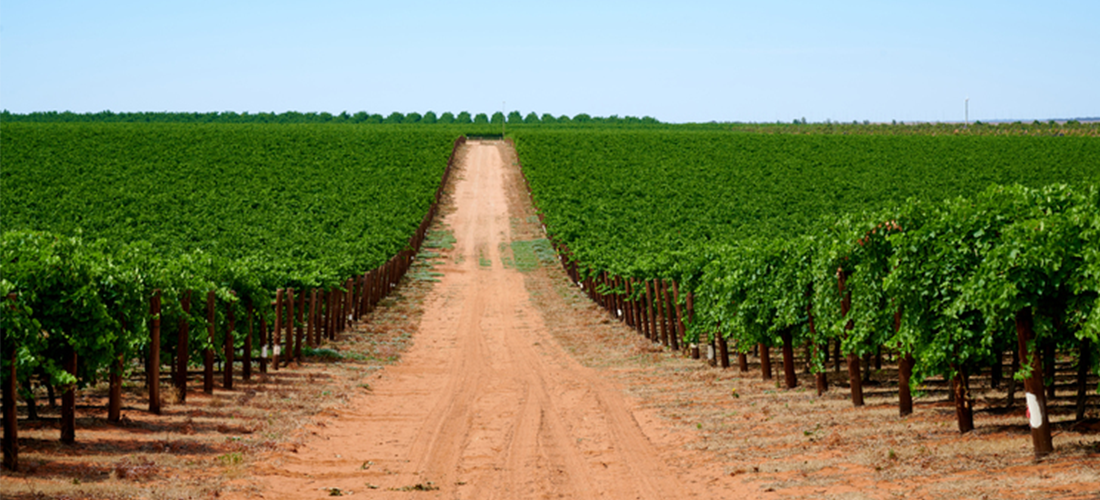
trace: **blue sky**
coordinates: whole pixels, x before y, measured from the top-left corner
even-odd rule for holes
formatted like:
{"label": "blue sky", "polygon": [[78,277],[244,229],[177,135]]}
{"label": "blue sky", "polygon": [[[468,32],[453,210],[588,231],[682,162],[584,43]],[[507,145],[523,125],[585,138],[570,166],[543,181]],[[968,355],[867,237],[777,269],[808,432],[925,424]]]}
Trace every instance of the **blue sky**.
{"label": "blue sky", "polygon": [[970,97],[970,120],[1023,119],[1100,116],[1100,1],[875,2],[637,2],[566,1],[552,2],[349,2],[317,0],[306,2],[156,1],[122,2],[4,0],[0,7],[0,107],[12,111],[259,111],[492,112],[505,107],[527,113],[652,116],[665,121],[786,121],[804,117],[811,121],[962,121],[965,97]]}

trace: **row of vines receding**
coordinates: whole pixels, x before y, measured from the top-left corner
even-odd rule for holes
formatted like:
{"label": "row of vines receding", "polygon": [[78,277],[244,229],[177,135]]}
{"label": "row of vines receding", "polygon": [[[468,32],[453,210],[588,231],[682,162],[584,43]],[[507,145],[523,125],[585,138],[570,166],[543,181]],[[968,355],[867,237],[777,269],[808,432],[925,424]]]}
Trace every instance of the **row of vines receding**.
{"label": "row of vines receding", "polygon": [[[913,412],[913,399],[934,376],[948,381],[960,432],[975,428],[970,378],[989,371],[992,385],[1009,384],[1007,406],[1015,405],[1016,383],[1022,382],[1037,457],[1053,450],[1047,399],[1055,397],[1055,360],[1069,358],[1076,373],[1074,419],[1084,419],[1100,368],[1100,307],[1100,199],[1095,182],[1100,175],[1100,153],[1094,143],[1077,143],[1069,156],[1064,144],[991,142],[952,138],[786,138],[761,140],[682,134],[663,137],[680,141],[658,144],[640,134],[607,134],[593,150],[586,138],[568,135],[576,154],[563,145],[565,134],[519,134],[518,145],[530,191],[567,272],[597,303],[650,339],[699,358],[702,345],[713,363],[727,368],[734,354],[745,371],[747,352],[759,356],[764,378],[771,378],[770,348],[781,348],[785,386],[795,387],[795,350],[801,351],[820,393],[828,390],[828,364],[848,366],[847,381],[853,404],[861,407],[868,368],[886,353],[898,362],[898,405],[901,416]],[[980,161],[997,163],[1002,175],[1034,170],[1074,184],[1043,185],[1024,173],[1018,179],[1034,185],[985,185],[990,175],[947,179],[959,170],[911,159],[906,179],[922,185],[904,187],[902,200],[885,185],[869,185],[847,206],[836,206],[826,191],[899,169],[898,165],[879,166],[852,155],[847,170],[829,171],[835,152],[814,146],[863,144],[872,156],[908,153],[923,156],[921,148],[960,153],[956,146],[976,145],[980,157],[944,157],[938,162],[981,174]],[[731,211],[745,215],[726,222],[729,215],[716,210],[731,197],[741,202]],[[1048,166],[1033,161],[1043,155],[1055,163]],[[620,148],[620,138],[630,140],[630,150]],[[771,163],[757,171],[754,162]],[[807,154],[794,160],[793,150]]]}
{"label": "row of vines receding", "polygon": [[[3,174],[5,228],[0,244],[3,273],[0,285],[5,468],[18,468],[16,399],[26,400],[28,417],[34,418],[36,385],[61,393],[61,442],[76,440],[74,405],[76,391],[108,380],[107,421],[119,422],[122,381],[136,373],[144,380],[149,412],[160,414],[163,384],[167,383],[175,401],[186,402],[190,369],[201,366],[203,392],[212,393],[216,383],[231,390],[235,379],[250,380],[256,367],[262,373],[284,367],[337,336],[377,306],[397,285],[424,241],[463,138],[454,141],[448,132],[415,134],[413,138],[390,132],[355,132],[304,127],[296,129],[227,126],[208,128],[179,125],[145,128],[127,125],[4,125],[5,168]],[[220,185],[242,190],[238,199],[221,198]],[[144,201],[117,197],[131,189],[144,189]],[[197,184],[212,186],[212,191],[188,200]],[[177,185],[174,177],[195,178]],[[178,205],[161,213],[162,203]],[[181,170],[180,162],[196,164]]]}

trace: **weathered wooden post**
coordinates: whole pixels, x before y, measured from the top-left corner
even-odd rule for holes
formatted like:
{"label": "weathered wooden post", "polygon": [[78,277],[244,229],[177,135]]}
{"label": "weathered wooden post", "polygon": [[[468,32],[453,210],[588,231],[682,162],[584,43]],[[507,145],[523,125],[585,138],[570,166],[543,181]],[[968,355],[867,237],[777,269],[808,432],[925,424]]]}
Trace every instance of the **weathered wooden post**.
{"label": "weathered wooden post", "polygon": [[[114,423],[118,423],[121,418],[122,375],[125,367],[124,355],[120,352],[117,356],[109,372],[108,414],[108,421]],[[125,319],[120,319],[120,328],[124,333],[127,329],[127,325]],[[120,336],[120,340],[116,341],[116,348],[121,345],[121,340],[122,336]]]}
{"label": "weathered wooden post", "polygon": [[[854,352],[847,354],[847,363],[850,383],[851,397],[854,406],[863,406],[864,402],[862,388],[862,381],[860,373],[860,357]],[[841,306],[841,311],[842,317],[846,317],[850,310],[851,302],[851,297],[850,292],[846,290],[846,274],[842,269],[838,269],[838,285],[839,291],[842,297]],[[852,330],[855,325],[850,319],[845,326],[845,332]],[[840,344],[840,338],[836,341]]]}
{"label": "weathered wooden post", "polygon": [[3,465],[7,470],[18,471],[18,437],[16,403],[17,381],[17,358],[15,346],[11,345],[4,345],[8,350],[8,358],[9,364],[7,378],[4,382],[2,398],[4,426],[3,443]]}
{"label": "weathered wooden post", "polygon": [[654,296],[651,283],[648,279],[645,283],[645,290],[646,312],[649,319],[649,329],[647,337],[650,340],[654,342],[659,342],[657,330],[657,319],[654,313]]}
{"label": "weathered wooden post", "polygon": [[798,385],[794,363],[793,344],[791,326],[783,329],[780,334],[783,344],[782,348],[785,382],[787,389],[792,389]]}
{"label": "weathered wooden post", "polygon": [[305,300],[307,293],[303,292],[298,296],[297,311],[297,318],[295,331],[294,348],[294,355],[296,360],[300,363],[302,358],[302,348],[304,331],[303,330],[304,327],[303,320],[305,309]]}
{"label": "weathered wooden post", "polygon": [[1035,342],[1032,313],[1030,308],[1024,308],[1016,312],[1015,323],[1018,338],[1019,356],[1023,363],[1031,364],[1029,376],[1025,380],[1025,394],[1027,406],[1027,414],[1031,431],[1035,457],[1037,459],[1053,452],[1052,438],[1044,391],[1042,361]]}
{"label": "weathered wooden post", "polygon": [[267,369],[268,359],[270,348],[270,336],[266,321],[266,317],[264,315],[260,315],[260,331],[261,355],[259,359],[260,373],[267,374]]}
{"label": "weathered wooden post", "polygon": [[[161,414],[160,385],[161,315],[161,289],[154,289],[152,295],[150,303],[151,329],[151,340],[149,352],[150,361],[147,375],[148,397],[149,412],[157,415]],[[186,364],[184,364],[184,374],[186,374]],[[75,354],[73,370],[75,370]]]}
{"label": "weathered wooden post", "polygon": [[294,331],[295,316],[294,311],[294,292],[293,288],[286,288],[285,305],[286,310],[285,321],[285,343],[283,344],[286,351],[283,357],[285,359],[284,366],[288,366],[295,356],[294,349],[295,346]]}
{"label": "weathered wooden post", "polygon": [[316,309],[317,291],[315,287],[310,291],[309,306],[309,312],[307,316],[306,331],[305,337],[309,347],[318,347],[319,343],[315,341],[314,337],[316,314]]}
{"label": "weathered wooden post", "polygon": [[216,307],[216,296],[214,290],[209,290],[207,296],[207,320],[208,342],[207,347],[203,350],[204,360],[203,393],[212,394],[214,386],[214,352],[213,347],[215,343]]}
{"label": "weathered wooden post", "polygon": [[251,379],[253,339],[254,333],[253,328],[254,320],[253,307],[250,299],[246,306],[246,312],[248,320],[248,332],[244,341],[242,367],[242,378],[247,381]]}
{"label": "weathered wooden post", "polygon": [[282,332],[282,319],[283,289],[277,289],[276,291],[274,324],[269,344],[270,348],[270,352],[271,366],[273,371],[278,371],[279,367],[280,347],[279,348]]}
{"label": "weathered wooden post", "polygon": [[227,328],[225,336],[224,349],[224,354],[223,387],[228,390],[233,388],[233,371],[235,344],[235,334],[234,336],[235,325],[234,304],[231,302],[227,304]]}
{"label": "weathered wooden post", "polygon": [[764,343],[759,343],[758,346],[763,380],[772,380],[772,369],[770,359],[770,347]]}
{"label": "weathered wooden post", "polygon": [[673,302],[675,305],[675,335],[673,339],[673,348],[677,350],[680,348],[680,344],[685,337],[685,329],[683,307],[680,301],[680,296],[678,288],[678,283],[672,280]]}
{"label": "weathered wooden post", "polygon": [[730,366],[729,350],[728,341],[720,330],[714,333],[716,340],[716,354],[718,366],[724,369],[729,368]]}
{"label": "weathered wooden post", "polygon": [[[60,441],[65,444],[73,444],[75,441],[75,383],[67,386],[62,394],[62,398],[60,428]],[[77,355],[75,349],[70,345],[65,345],[63,357],[63,367],[66,372],[75,377],[77,373]],[[159,362],[154,361],[153,366],[159,367]],[[156,386],[156,383],[151,383],[150,388]]]}
{"label": "weathered wooden post", "polygon": [[184,314],[180,318],[178,324],[177,336],[175,389],[177,393],[177,399],[182,404],[186,402],[187,386],[187,373],[189,362],[189,316],[191,308],[191,290],[186,290],[181,299],[181,306]]}

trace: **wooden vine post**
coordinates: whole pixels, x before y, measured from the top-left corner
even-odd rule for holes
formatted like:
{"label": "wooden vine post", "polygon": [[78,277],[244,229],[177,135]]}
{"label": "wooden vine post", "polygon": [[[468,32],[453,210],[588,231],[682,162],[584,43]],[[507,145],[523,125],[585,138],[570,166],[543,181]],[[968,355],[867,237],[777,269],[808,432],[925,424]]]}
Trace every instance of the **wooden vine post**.
{"label": "wooden vine post", "polygon": [[365,307],[367,284],[367,273],[362,273],[364,274],[354,276],[355,289],[353,309],[353,316],[358,322],[366,313],[366,307]]}
{"label": "wooden vine post", "polygon": [[627,307],[630,311],[631,321],[631,326],[637,334],[642,334],[643,330],[643,321],[640,306],[640,301],[638,297],[639,290],[636,278],[628,278],[626,281],[628,293]]}
{"label": "wooden vine post", "polygon": [[966,433],[974,429],[972,401],[969,392],[969,379],[965,367],[961,366],[954,366],[955,370],[955,374],[953,378],[952,390],[954,391],[954,400],[957,420],[960,433]]}
{"label": "wooden vine post", "polygon": [[329,291],[325,292],[325,326],[326,338],[329,340],[335,340],[336,336],[335,327],[336,322],[335,299],[336,295],[335,291],[330,289]]}
{"label": "wooden vine post", "polygon": [[16,403],[17,381],[17,351],[13,345],[4,345],[8,350],[8,356],[9,365],[3,387],[2,401],[3,409],[3,466],[10,471],[18,471],[18,437]]}
{"label": "wooden vine post", "polygon": [[640,335],[645,336],[645,325],[647,321],[644,315],[643,298],[644,293],[637,278],[630,278],[628,281],[633,299],[630,303],[634,320],[634,329]]}
{"label": "wooden vine post", "polygon": [[[899,383],[899,416],[903,417],[912,414],[913,410],[913,404],[910,386],[910,380],[912,375],[913,361],[913,357],[911,352],[907,352],[898,357],[899,371],[898,369]],[[899,308],[895,313],[894,322],[895,332],[900,331],[902,315],[902,310]]]}
{"label": "wooden vine post", "polygon": [[654,313],[652,289],[651,282],[647,280],[645,283],[645,292],[646,314],[647,318],[649,319],[647,337],[650,341],[659,342],[657,331],[657,319]]}
{"label": "wooden vine post", "polygon": [[[350,295],[352,291],[352,281],[349,279],[344,282],[342,291],[340,292],[339,301],[340,303],[339,308],[340,314],[339,318],[340,324],[338,331],[342,333],[348,329],[350,323],[348,318],[351,314],[351,306]],[[395,272],[399,275],[401,260],[399,255]]]}
{"label": "wooden vine post", "polygon": [[224,360],[225,366],[223,372],[223,388],[228,389],[233,389],[233,371],[235,344],[235,338],[234,333],[235,327],[234,304],[228,302],[227,313],[227,327],[224,345]]}
{"label": "wooden vine post", "polygon": [[[344,289],[338,291],[336,295],[336,317],[337,325],[335,329],[336,333],[342,333],[346,330],[347,310],[346,308],[347,304],[347,292],[346,288],[347,284],[344,284]],[[395,260],[393,265],[395,276],[398,269],[398,261]]]}
{"label": "wooden vine post", "polygon": [[306,324],[306,342],[309,347],[318,347],[320,343],[315,343],[314,336],[316,313],[316,309],[317,291],[314,287],[310,292],[308,320]]}
{"label": "wooden vine post", "polygon": [[294,306],[295,304],[293,288],[287,288],[285,299],[286,308],[285,323],[285,349],[289,352],[283,353],[285,359],[284,366],[288,366],[294,357],[294,350],[295,344],[294,331],[295,315]]}
{"label": "wooden vine post", "polygon": [[610,288],[610,297],[613,317],[620,320],[624,319],[621,301],[621,296],[618,290],[618,283],[619,279],[617,276],[613,276],[608,273],[607,281]]}
{"label": "wooden vine post", "polygon": [[[688,319],[687,323],[692,324],[694,317],[694,299],[693,292],[688,292],[686,298],[686,303]],[[692,344],[690,351],[690,355],[692,359],[699,359],[701,354],[698,342]]]}
{"label": "wooden vine post", "polygon": [[305,299],[307,294],[303,292],[298,296],[297,311],[297,318],[295,331],[294,350],[295,359],[300,363],[302,358],[302,349],[304,330],[303,332],[304,325],[303,323],[305,307]]}
{"label": "wooden vine post", "polygon": [[626,305],[626,280],[616,275],[615,280],[615,288],[619,291],[615,297],[615,301],[618,303],[619,319],[625,323],[629,324],[629,311]]}
{"label": "wooden vine post", "polygon": [[215,343],[216,305],[216,298],[214,290],[209,290],[207,296],[207,317],[208,323],[207,327],[208,337],[208,342],[207,346],[203,351],[204,370],[203,375],[203,392],[209,394],[213,394],[214,384],[214,352],[213,347]]}
{"label": "wooden vine post", "polygon": [[669,325],[669,346],[675,351],[679,351],[679,342],[678,338],[679,332],[677,311],[679,309],[672,295],[669,291],[669,282],[662,279],[662,287],[666,301],[667,321]]}
{"label": "wooden vine post", "polygon": [[248,322],[248,333],[244,340],[243,356],[242,363],[242,379],[246,381],[251,380],[253,339],[254,334],[253,327],[254,322],[253,307],[250,299],[246,306],[246,311]]}
{"label": "wooden vine post", "polygon": [[673,301],[675,305],[675,314],[676,334],[674,338],[674,349],[679,349],[680,343],[685,337],[685,327],[683,315],[683,308],[680,301],[680,295],[677,282],[672,280],[673,297]]}
{"label": "wooden vine post", "polygon": [[[120,353],[115,360],[114,365],[110,368],[109,377],[108,410],[108,422],[117,423],[121,420],[121,400],[122,376],[125,366],[125,361],[124,356],[119,348]],[[127,325],[124,319],[120,321],[120,326],[123,331],[127,330]],[[121,345],[121,340],[116,342],[116,346]]]}
{"label": "wooden vine post", "polygon": [[189,316],[191,309],[191,290],[186,290],[181,299],[181,307],[184,313],[180,318],[178,323],[177,338],[176,361],[175,371],[176,377],[174,383],[178,401],[182,404],[186,402],[187,386],[187,373],[189,362]]}
{"label": "wooden vine post", "polygon": [[270,347],[270,336],[265,316],[261,314],[259,318],[260,326],[261,357],[259,359],[260,373],[266,374]]}
{"label": "wooden vine post", "polygon": [[[69,384],[64,390],[62,397],[60,428],[60,441],[65,444],[73,444],[75,441],[75,384]],[[77,372],[77,354],[74,348],[70,345],[65,346],[63,356],[63,368],[66,372],[75,377]],[[157,366],[156,361],[152,365]]]}
{"label": "wooden vine post", "polygon": [[279,358],[280,352],[279,345],[280,337],[282,333],[282,315],[283,289],[276,289],[274,324],[269,340],[271,367],[273,371],[278,371],[279,367]]}
{"label": "wooden vine post", "polygon": [[913,403],[910,385],[910,381],[914,364],[914,359],[911,352],[899,357],[899,416],[905,416],[913,413]]}
{"label": "wooden vine post", "polygon": [[319,291],[319,298],[320,301],[319,306],[318,327],[320,331],[318,333],[318,344],[321,343],[323,339],[330,339],[330,333],[329,320],[331,315],[330,308],[329,293],[326,291]]}
{"label": "wooden vine post", "polygon": [[618,297],[615,291],[615,285],[614,278],[607,272],[605,271],[603,281],[608,290],[606,298],[608,305],[608,309],[614,319],[618,319]]}
{"label": "wooden vine post", "polygon": [[623,296],[624,316],[624,321],[626,325],[632,328],[635,328],[636,323],[634,315],[633,302],[631,299],[632,287],[629,279],[623,278],[621,282],[624,290],[625,295]]}
{"label": "wooden vine post", "polygon": [[[860,359],[858,355],[853,352],[847,355],[847,361],[851,391],[851,398],[854,406],[863,406],[864,402],[862,390],[862,383],[860,373]],[[850,292],[846,290],[846,274],[842,269],[838,269],[838,285],[839,291],[842,297],[841,304],[841,313],[842,317],[847,317],[851,304],[851,299]],[[852,330],[855,326],[850,319],[845,326],[845,332]],[[839,346],[840,339],[837,340]]]}
{"label": "wooden vine post", "polygon": [[330,340],[335,340],[339,331],[339,292],[335,289],[328,291],[329,318],[328,316],[329,326]]}
{"label": "wooden vine post", "polygon": [[[825,366],[821,366],[821,371],[815,372],[815,386],[819,397],[828,391],[828,379],[825,371]],[[811,338],[816,338],[816,330],[812,310],[812,304],[807,303],[806,309],[807,313],[808,323]],[[828,353],[828,346],[827,343],[823,346],[816,344],[813,345],[815,361],[819,353],[822,349],[827,358]]]}
{"label": "wooden vine post", "polygon": [[371,282],[373,271],[368,271],[363,274],[362,281],[361,303],[360,307],[361,311],[361,315],[365,316],[370,312]]}
{"label": "wooden vine post", "polygon": [[618,277],[607,273],[606,281],[609,289],[610,311],[612,315],[615,319],[622,320],[623,318],[620,300],[621,297],[618,290]]}
{"label": "wooden vine post", "polygon": [[712,347],[716,345],[715,353],[717,366],[726,369],[730,367],[729,346],[728,341],[719,329],[715,331],[712,344]]}
{"label": "wooden vine post", "polygon": [[372,311],[380,300],[381,276],[380,268],[372,269],[370,276],[370,286],[368,300],[368,312]]}
{"label": "wooden vine post", "polygon": [[600,306],[610,313],[613,313],[611,305],[611,296],[609,292],[605,293],[599,291],[601,286],[602,286],[606,292],[608,283],[606,272],[600,272],[595,279],[595,287]]}
{"label": "wooden vine post", "polygon": [[1032,313],[1030,308],[1025,308],[1018,311],[1015,316],[1015,324],[1017,333],[1019,349],[1019,358],[1030,365],[1030,373],[1024,382],[1028,421],[1031,432],[1035,457],[1038,459],[1053,452],[1052,438],[1043,385],[1043,369],[1040,355],[1037,351],[1034,334]]}
{"label": "wooden vine post", "polygon": [[665,304],[666,302],[664,295],[662,286],[663,280],[658,279],[654,281],[655,295],[655,313],[659,331],[659,342],[665,346],[669,345],[666,317],[667,317]]}
{"label": "wooden vine post", "polygon": [[781,330],[780,334],[783,344],[782,349],[785,380],[786,387],[789,389],[795,388],[798,384],[795,368],[794,359],[792,334],[791,327],[787,327]]}
{"label": "wooden vine post", "polygon": [[[149,372],[147,374],[149,412],[157,415],[161,414],[160,379],[161,322],[161,290],[154,289],[150,303],[151,332]],[[186,374],[186,364],[184,364],[184,374]]]}
{"label": "wooden vine post", "polygon": [[314,288],[312,292],[314,316],[314,346],[320,346],[322,342],[323,328],[323,314],[324,304],[323,299],[324,295],[321,290]]}
{"label": "wooden vine post", "polygon": [[762,380],[772,380],[772,370],[770,358],[770,349],[768,345],[764,343],[758,343],[760,363],[761,361]]}

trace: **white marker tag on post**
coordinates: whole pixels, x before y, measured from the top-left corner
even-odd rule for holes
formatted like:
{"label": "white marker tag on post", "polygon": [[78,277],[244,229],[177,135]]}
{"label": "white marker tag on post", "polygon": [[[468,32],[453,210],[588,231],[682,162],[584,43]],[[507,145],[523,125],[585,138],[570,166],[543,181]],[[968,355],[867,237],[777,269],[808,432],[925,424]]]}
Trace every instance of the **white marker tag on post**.
{"label": "white marker tag on post", "polygon": [[281,349],[280,345],[275,345],[274,348],[274,354],[275,356],[279,356],[281,353]]}
{"label": "white marker tag on post", "polygon": [[708,344],[707,349],[707,359],[710,360],[716,359],[714,346]]}
{"label": "white marker tag on post", "polygon": [[261,357],[266,358],[268,357],[268,345],[263,345],[261,351]]}
{"label": "white marker tag on post", "polygon": [[1026,398],[1028,413],[1029,423],[1032,428],[1039,428],[1042,424],[1043,419],[1042,416],[1042,411],[1038,399],[1034,393],[1026,393]]}

